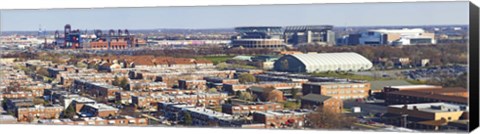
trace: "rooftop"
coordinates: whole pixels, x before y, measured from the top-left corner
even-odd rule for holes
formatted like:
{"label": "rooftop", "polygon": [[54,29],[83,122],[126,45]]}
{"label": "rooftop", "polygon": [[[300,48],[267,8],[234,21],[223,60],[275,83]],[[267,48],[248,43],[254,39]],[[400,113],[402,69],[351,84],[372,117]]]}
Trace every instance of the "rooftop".
{"label": "rooftop", "polygon": [[404,89],[412,89],[427,88],[441,88],[441,86],[429,85],[399,85],[397,86],[388,86],[389,88]]}
{"label": "rooftop", "polygon": [[[438,102],[434,103],[426,103],[410,104],[406,104],[408,110],[414,110],[415,108],[419,110],[420,111],[432,113],[452,112],[463,111],[468,112],[468,107],[469,106],[465,105],[454,104],[441,102]],[[405,105],[401,104],[399,105],[391,105],[388,107],[397,108],[403,108]]]}
{"label": "rooftop", "polygon": [[307,100],[317,102],[323,102],[333,97],[327,96],[316,94],[309,94],[304,96],[303,95],[302,100]]}
{"label": "rooftop", "polygon": [[285,110],[281,111],[257,111],[254,113],[262,114],[266,116],[279,116],[294,115],[298,116],[299,115],[305,115],[311,112],[309,111],[296,111]]}
{"label": "rooftop", "polygon": [[435,94],[431,92],[412,91],[408,90],[405,90],[401,91],[390,92],[387,94],[399,95],[410,96],[426,98],[436,99],[445,101],[449,101],[461,103],[467,104],[468,102],[468,98],[464,97],[457,96],[443,95],[439,94]]}
{"label": "rooftop", "polygon": [[371,89],[374,90],[383,90],[384,87],[391,86],[395,86],[408,85],[412,85],[412,84],[404,80],[381,80],[377,81],[373,81],[369,82],[371,83]]}
{"label": "rooftop", "polygon": [[84,106],[88,106],[94,108],[99,110],[97,111],[105,111],[118,110],[117,108],[101,103],[97,103],[95,104],[87,104]]}

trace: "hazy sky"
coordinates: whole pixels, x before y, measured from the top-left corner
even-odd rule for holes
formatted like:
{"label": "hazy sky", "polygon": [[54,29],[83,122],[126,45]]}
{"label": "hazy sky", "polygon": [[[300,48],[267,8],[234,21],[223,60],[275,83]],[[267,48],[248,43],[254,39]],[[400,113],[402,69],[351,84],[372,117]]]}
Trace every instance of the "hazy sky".
{"label": "hazy sky", "polygon": [[330,24],[336,26],[365,26],[388,25],[431,25],[468,24],[468,2],[424,2],[420,3],[376,3],[354,4],[324,4],[302,5],[271,5],[249,6],[214,6],[192,7],[166,7],[142,8],[67,9],[18,10],[1,10],[1,31],[33,31],[38,30],[40,25],[48,30],[62,30],[65,24],[71,24],[73,29],[140,29],[163,28],[229,28],[237,26],[255,26],[274,25],[278,26],[295,25],[311,25]]}

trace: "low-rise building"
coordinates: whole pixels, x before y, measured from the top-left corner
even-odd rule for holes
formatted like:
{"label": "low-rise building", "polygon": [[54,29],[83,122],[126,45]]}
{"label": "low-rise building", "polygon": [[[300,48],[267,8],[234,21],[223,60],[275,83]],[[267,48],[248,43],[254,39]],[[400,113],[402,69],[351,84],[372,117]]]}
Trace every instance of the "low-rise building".
{"label": "low-rise building", "polygon": [[49,119],[39,120],[40,125],[41,124],[45,124],[64,125],[93,125],[102,126],[106,125],[111,126],[144,126],[148,125],[148,120],[145,118],[137,118],[129,116],[113,116],[111,117],[107,117],[103,118],[99,117],[88,117],[72,119]]}
{"label": "low-rise building", "polygon": [[403,90],[405,91],[400,91],[390,92],[386,94],[385,103],[388,104],[409,104],[418,103],[439,102],[445,102],[459,104],[468,104],[468,99],[467,97],[457,96],[446,95],[440,94],[433,92],[420,91],[408,90]]}
{"label": "low-rise building", "polygon": [[82,117],[105,117],[114,116],[118,114],[119,113],[119,109],[116,108],[105,104],[99,103],[95,103],[97,104],[86,104],[83,106],[78,114]]}
{"label": "low-rise building", "polygon": [[333,97],[316,94],[310,94],[303,96],[301,99],[301,108],[307,109],[311,109],[322,108],[326,110],[328,110],[339,113],[342,112],[343,108],[343,102],[342,100],[333,98]]}
{"label": "low-rise building", "polygon": [[266,102],[262,103],[255,103],[237,104],[223,104],[222,107],[222,112],[225,113],[233,115],[247,115],[252,114],[256,111],[279,111],[284,110],[283,104],[277,103],[273,103]]}
{"label": "low-rise building", "polygon": [[205,89],[207,88],[206,84],[207,84],[206,80],[179,80],[178,83],[178,87],[181,89]]}
{"label": "low-rise building", "polygon": [[17,108],[15,115],[19,122],[20,121],[32,121],[35,119],[55,119],[59,118],[60,114],[64,109],[62,106],[58,105],[49,106],[35,105],[36,106],[27,107],[23,107]]}
{"label": "low-rise building", "polygon": [[332,97],[338,99],[346,100],[347,99],[361,99],[365,98],[369,96],[370,84],[371,83],[365,82],[359,82],[352,81],[348,82],[316,82],[304,83],[302,86],[302,93],[305,95],[310,94],[310,93],[323,95]]}
{"label": "low-rise building", "polygon": [[434,131],[451,129],[452,130],[458,129],[460,130],[464,128],[469,125],[463,125],[463,127],[459,127],[454,125],[450,125],[450,123],[457,123],[463,120],[468,120],[468,115],[469,111],[467,105],[462,105],[449,103],[438,102],[434,103],[423,103],[394,105],[390,105],[387,110],[387,114],[383,117],[386,123],[394,125],[399,126],[415,129],[426,130],[434,130]]}
{"label": "low-rise building", "polygon": [[312,111],[289,111],[285,110],[283,111],[277,111],[255,112],[253,115],[253,121],[257,123],[261,123],[265,124],[265,128],[284,128],[288,127],[299,128],[303,127],[304,125],[305,116]]}

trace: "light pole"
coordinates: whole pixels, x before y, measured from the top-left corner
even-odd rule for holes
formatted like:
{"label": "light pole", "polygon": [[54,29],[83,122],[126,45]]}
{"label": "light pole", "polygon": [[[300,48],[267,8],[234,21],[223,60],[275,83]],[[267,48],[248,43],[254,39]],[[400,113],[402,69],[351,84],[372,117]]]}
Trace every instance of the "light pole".
{"label": "light pole", "polygon": [[401,117],[402,115],[403,123],[403,127],[406,128],[407,128],[407,123],[408,125],[407,118],[408,114],[402,114]]}

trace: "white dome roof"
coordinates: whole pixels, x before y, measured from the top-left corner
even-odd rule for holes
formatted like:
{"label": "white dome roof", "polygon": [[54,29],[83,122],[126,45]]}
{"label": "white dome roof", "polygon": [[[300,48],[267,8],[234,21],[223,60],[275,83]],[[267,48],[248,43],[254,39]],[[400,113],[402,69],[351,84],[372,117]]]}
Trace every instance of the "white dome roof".
{"label": "white dome roof", "polygon": [[313,53],[301,54],[297,54],[289,55],[297,59],[302,62],[305,66],[307,72],[311,72],[336,71],[346,71],[353,70],[351,71],[365,70],[369,69],[374,65],[368,59],[359,54],[352,52],[346,52],[342,53]]}

